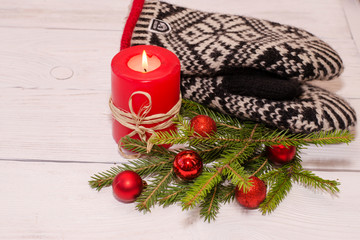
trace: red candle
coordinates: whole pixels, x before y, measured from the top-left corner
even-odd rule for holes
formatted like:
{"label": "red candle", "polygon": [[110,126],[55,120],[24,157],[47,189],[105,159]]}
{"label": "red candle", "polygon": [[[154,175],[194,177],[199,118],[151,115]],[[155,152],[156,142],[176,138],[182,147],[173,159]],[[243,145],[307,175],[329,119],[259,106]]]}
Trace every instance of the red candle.
{"label": "red candle", "polygon": [[[129,100],[132,96],[132,106],[134,113],[138,114],[140,109],[145,105],[149,104],[148,98],[142,94],[137,94],[138,91],[148,93],[151,98],[152,105],[150,110],[146,116],[151,116],[155,114],[163,114],[167,113],[179,102],[180,96],[180,63],[175,54],[168,50],[157,46],[145,45],[138,45],[120,51],[112,60],[111,66],[112,70],[112,102],[115,107],[125,112],[130,112]],[[121,138],[133,132],[133,130],[123,125],[113,118],[113,136],[117,144]],[[171,126],[161,131],[175,130],[175,125]],[[150,128],[157,124],[148,124],[144,127]],[[132,137],[139,139],[140,135],[136,134]],[[147,65],[143,63],[143,58],[147,61]],[[146,133],[147,138],[152,134]],[[144,57],[144,50],[146,53]]]}

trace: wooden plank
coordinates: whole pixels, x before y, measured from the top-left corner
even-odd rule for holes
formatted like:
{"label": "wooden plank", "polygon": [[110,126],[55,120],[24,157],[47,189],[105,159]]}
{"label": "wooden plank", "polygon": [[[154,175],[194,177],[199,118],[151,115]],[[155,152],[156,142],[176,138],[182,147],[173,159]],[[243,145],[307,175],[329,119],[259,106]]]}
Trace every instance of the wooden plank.
{"label": "wooden plank", "polygon": [[105,91],[110,89],[110,65],[112,57],[119,51],[120,45],[119,32],[95,31],[65,30],[33,29],[22,29],[0,28],[0,53],[3,57],[0,60],[0,65],[5,67],[0,68],[0,88],[46,89],[70,90],[75,89],[87,89],[97,91]]}
{"label": "wooden plank", "polygon": [[108,107],[108,102],[109,94],[104,92],[74,91],[38,90],[40,89],[26,90],[19,89],[15,90],[8,90],[2,93],[0,97],[0,110],[1,114],[0,123],[0,146],[1,158],[66,161],[115,162],[121,160],[117,151],[117,146],[112,138],[111,127],[111,116]]}
{"label": "wooden plank", "polygon": [[[111,122],[110,111],[107,104],[110,93],[81,90],[70,90],[66,91],[60,90],[22,89],[8,89],[0,94],[0,110],[1,114],[0,123],[0,158],[11,159],[34,159],[64,161],[118,162],[123,160],[118,153],[116,145],[111,136]],[[304,166],[319,169],[337,169],[360,170],[360,163],[358,159],[360,152],[360,143],[358,134],[355,141],[348,146],[344,144],[327,146],[323,148],[310,147],[304,151]],[[360,109],[360,99],[351,99],[350,103],[358,110]]]}
{"label": "wooden plank", "polygon": [[360,1],[358,0],[344,0],[342,1],[346,19],[347,19],[351,34],[356,44],[358,49],[360,49],[360,28],[359,24],[360,20],[360,13],[359,15],[360,9]]}
{"label": "wooden plank", "polygon": [[[0,40],[0,64],[6,68],[0,68],[0,88],[51,89],[65,90],[78,89],[82,89],[108,91],[110,87],[110,64],[112,57],[119,51],[120,32],[102,31],[62,30],[36,29],[22,29],[0,28],[0,33],[3,37]],[[344,61],[345,69],[344,73],[338,78],[331,81],[314,81],[315,84],[335,92],[347,98],[354,98],[358,97],[358,86],[360,86],[360,56],[352,39],[335,39],[329,38],[329,43],[337,50]]]}
{"label": "wooden plank", "polygon": [[[264,0],[240,1],[235,0],[223,2],[214,0],[208,1],[205,5],[202,1],[182,0],[167,0],[167,1],[178,5],[205,11],[235,14],[254,17],[268,20],[303,28],[322,38],[340,38],[350,36],[350,32],[343,15],[341,1],[339,0],[319,0],[315,1],[307,0],[294,1],[284,0],[276,0],[271,2]],[[331,31],[329,31],[329,26],[331,26]],[[341,31],[341,35],[337,34]]]}
{"label": "wooden plank", "polygon": [[[21,0],[15,2],[11,0],[3,0],[0,7],[1,17],[0,26],[7,27],[21,27],[83,29],[119,30],[123,28],[123,21],[127,14],[131,0],[122,1],[112,0],[101,2],[94,0],[90,0],[85,4],[80,0],[49,1],[35,0],[31,1]],[[182,0],[167,0],[167,2],[176,4],[182,6],[207,11],[243,15],[261,18],[301,27],[322,37],[330,37],[334,38],[351,36],[348,28],[346,20],[343,16],[342,8],[340,0],[302,0],[296,1],[280,0],[272,1],[270,5],[267,0],[240,1],[236,0],[227,0],[225,5],[222,1],[213,0],[207,1],[204,5],[204,1]],[[330,25],[332,31],[327,31]]]}
{"label": "wooden plank", "polygon": [[22,0],[16,2],[9,0],[2,0],[0,8],[1,16],[0,26],[5,27],[50,28],[83,29],[122,30],[122,24],[127,13],[130,1],[124,1],[110,0],[104,1],[90,0],[86,1],[86,5],[82,0],[66,0],[60,1],[52,0],[48,1],[38,0],[34,0],[30,1]]}
{"label": "wooden plank", "polygon": [[110,166],[102,164],[71,164],[8,162],[0,161],[0,190],[1,194],[0,203],[0,239],[103,239],[213,239],[293,239],[297,240],[310,239],[324,240],[333,239],[357,239],[359,235],[360,215],[360,208],[356,200],[360,193],[358,188],[354,186],[354,179],[360,179],[360,173],[328,172],[315,172],[323,177],[331,179],[338,178],[341,182],[341,191],[336,198],[322,192],[315,192],[296,185],[275,212],[267,216],[262,216],[259,211],[243,209],[235,202],[223,206],[216,221],[209,224],[198,217],[198,209],[182,212],[180,206],[174,206],[164,209],[156,206],[151,213],[145,214],[135,211],[135,204],[124,204],[115,200],[110,187],[99,192],[89,188],[87,182],[93,173],[106,170]]}

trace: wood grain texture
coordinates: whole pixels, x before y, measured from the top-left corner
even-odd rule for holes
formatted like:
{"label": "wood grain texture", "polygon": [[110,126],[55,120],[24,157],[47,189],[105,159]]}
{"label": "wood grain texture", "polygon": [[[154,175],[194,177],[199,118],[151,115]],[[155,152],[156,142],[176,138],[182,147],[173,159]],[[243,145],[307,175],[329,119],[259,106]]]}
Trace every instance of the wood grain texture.
{"label": "wood grain texture", "polygon": [[[0,64],[5,67],[0,69],[1,88],[24,88],[55,89],[59,90],[73,89],[101,91],[109,91],[110,86],[109,82],[110,76],[110,63],[112,58],[119,49],[119,40],[121,34],[117,31],[104,31],[100,33],[94,30],[80,31],[81,30],[53,29],[34,29],[0,28],[0,33],[3,37],[0,40],[0,53],[2,57],[0,60]],[[345,70],[341,77],[331,81],[314,81],[315,84],[338,93],[343,96],[349,98],[356,98],[358,94],[357,88],[353,88],[360,82],[360,56],[352,39],[342,38],[331,38],[327,38],[330,45],[338,51],[344,62]],[[68,69],[74,73],[69,77],[64,79],[56,75],[55,69],[60,67]],[[96,68],[92,65],[95,64]]]}
{"label": "wood grain texture", "polygon": [[[122,22],[126,16],[131,0],[106,0],[102,1],[90,0],[86,1],[86,4],[82,1],[65,0],[61,1],[51,0],[47,1],[39,0],[34,0],[30,1],[22,0],[15,3],[11,0],[2,0],[0,8],[2,21],[0,22],[0,26],[9,27],[47,28],[113,30],[119,30],[123,28]],[[271,4],[266,0],[239,1],[235,0],[217,1],[213,0],[205,2],[202,0],[198,1],[190,0],[168,0],[167,2],[176,4],[181,6],[213,12],[218,12],[256,17],[293,25],[304,28],[312,32],[316,32],[320,36],[331,36],[335,38],[341,33],[346,37],[350,37],[350,32],[343,12],[341,0],[300,0],[296,1],[280,0],[271,1]],[[329,26],[331,26],[331,31],[327,31]]]}
{"label": "wood grain texture", "polygon": [[96,29],[100,31],[109,30],[120,30],[122,27],[121,23],[126,15],[130,1],[104,0],[105,1],[89,0],[85,2],[80,0],[62,0],[64,1],[50,0],[46,1],[42,0],[34,0],[30,1],[22,0],[15,2],[11,0],[2,0],[0,8],[2,22],[1,20],[0,26],[6,27],[23,28],[34,28],[83,29]]}
{"label": "wood grain texture", "polygon": [[348,22],[352,37],[358,49],[360,49],[360,28],[359,24],[360,20],[360,13],[359,15],[360,9],[360,1],[356,0],[343,0],[343,6],[346,18]]}
{"label": "wood grain texture", "polygon": [[[1,134],[0,148],[1,158],[10,159],[40,159],[48,161],[54,160],[59,161],[75,161],[116,162],[123,161],[119,156],[116,145],[111,134],[111,115],[107,104],[109,96],[108,91],[80,90],[65,90],[27,89],[9,88],[0,95],[0,111],[3,115],[0,119],[0,131],[7,134]],[[356,134],[356,140],[349,145],[343,144],[327,146],[320,148],[312,146],[303,151],[304,166],[317,169],[333,169],[360,170],[360,162],[357,158],[360,154],[360,145],[359,136]],[[360,99],[350,99],[350,104],[360,110]]]}
{"label": "wood grain texture", "polygon": [[[0,41],[0,53],[2,57],[0,61],[1,65],[7,67],[0,70],[1,88],[41,89],[54,90],[69,90],[78,89],[83,90],[87,89],[97,91],[104,91],[109,90],[110,86],[109,82],[110,76],[110,63],[112,58],[119,49],[120,32],[107,31],[101,32],[91,30],[87,31],[71,30],[37,29],[0,28],[0,34],[3,36]],[[69,77],[64,79],[57,76],[55,70],[59,67],[70,69],[74,73]]]}
{"label": "wood grain texture", "polygon": [[98,171],[106,170],[109,166],[102,164],[27,163],[23,162],[0,162],[0,182],[5,183],[0,185],[2,196],[0,202],[0,239],[113,239],[205,239],[300,239],[356,239],[358,235],[358,227],[360,223],[360,218],[353,213],[360,212],[359,204],[354,204],[354,198],[358,197],[360,193],[359,187],[354,189],[354,179],[359,179],[359,173],[338,173],[314,172],[325,178],[333,179],[336,175],[342,183],[341,192],[337,197],[332,197],[326,194],[314,191],[295,185],[286,199],[274,213],[264,217],[256,210],[244,210],[236,201],[222,207],[219,215],[216,221],[210,224],[198,218],[198,209],[182,212],[180,207],[174,206],[164,209],[160,207],[154,207],[151,213],[145,214],[135,211],[135,204],[121,204],[112,196],[110,187],[99,192],[91,189],[86,185],[90,175]]}
{"label": "wood grain texture", "polygon": [[[115,163],[124,162],[111,135],[111,115],[107,104],[110,93],[110,61],[119,49],[121,33],[131,0],[107,0],[101,1],[57,0],[1,0],[0,9],[0,219],[0,239],[255,239],[359,239],[360,209],[357,200],[360,196],[360,191],[357,185],[360,179],[360,149],[359,124],[354,131],[356,140],[349,145],[341,144],[319,148],[312,146],[302,152],[303,166],[328,179],[339,179],[341,192],[336,196],[312,191],[296,185],[286,199],[274,213],[264,217],[257,211],[244,210],[236,202],[223,206],[216,222],[209,224],[199,219],[198,209],[183,213],[178,205],[164,209],[157,207],[153,209],[151,214],[143,214],[136,211],[133,204],[121,204],[114,199],[110,188],[97,192],[91,189],[87,182],[94,173],[107,170]],[[350,3],[359,4],[354,0],[241,0],[216,1],[212,0],[165,0],[171,3],[212,12],[218,12],[256,17],[304,28],[328,42],[343,58],[345,70],[340,78],[328,82],[313,81],[314,84],[335,92],[348,100],[360,115],[360,55],[354,31],[356,12]]]}

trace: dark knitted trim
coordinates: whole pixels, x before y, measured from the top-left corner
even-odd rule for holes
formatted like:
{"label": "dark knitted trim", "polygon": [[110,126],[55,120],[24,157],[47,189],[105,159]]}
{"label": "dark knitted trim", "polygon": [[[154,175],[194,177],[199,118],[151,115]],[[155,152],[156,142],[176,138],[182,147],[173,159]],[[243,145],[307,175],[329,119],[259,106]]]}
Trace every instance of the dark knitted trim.
{"label": "dark knitted trim", "polygon": [[224,75],[222,83],[223,90],[229,93],[239,95],[246,96],[250,96],[269,99],[276,100],[290,100],[296,98],[301,95],[301,90],[300,83],[295,80],[288,80],[282,79],[275,75],[269,74],[268,72],[262,71],[255,69],[240,69],[234,73],[230,75]]}
{"label": "dark knitted trim", "polygon": [[289,130],[294,133],[308,133],[316,131],[343,130],[348,130],[356,124],[356,115],[354,110],[346,101],[332,93],[318,87],[307,84],[301,85],[302,93],[299,97],[291,100],[283,101],[276,101],[263,98],[249,97],[233,94],[223,91],[223,81],[222,77],[211,77],[205,78],[192,76],[194,77],[183,77],[181,83],[182,97],[195,101],[224,113],[247,120],[261,122],[280,129]]}

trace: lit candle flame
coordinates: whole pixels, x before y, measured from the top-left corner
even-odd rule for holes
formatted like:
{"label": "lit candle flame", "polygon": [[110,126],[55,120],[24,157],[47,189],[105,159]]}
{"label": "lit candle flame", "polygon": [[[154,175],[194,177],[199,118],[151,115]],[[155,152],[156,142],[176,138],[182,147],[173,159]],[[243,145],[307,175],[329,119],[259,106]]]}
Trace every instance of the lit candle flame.
{"label": "lit candle flame", "polygon": [[142,67],[144,70],[144,72],[147,72],[148,67],[148,63],[146,51],[144,50],[142,54]]}

